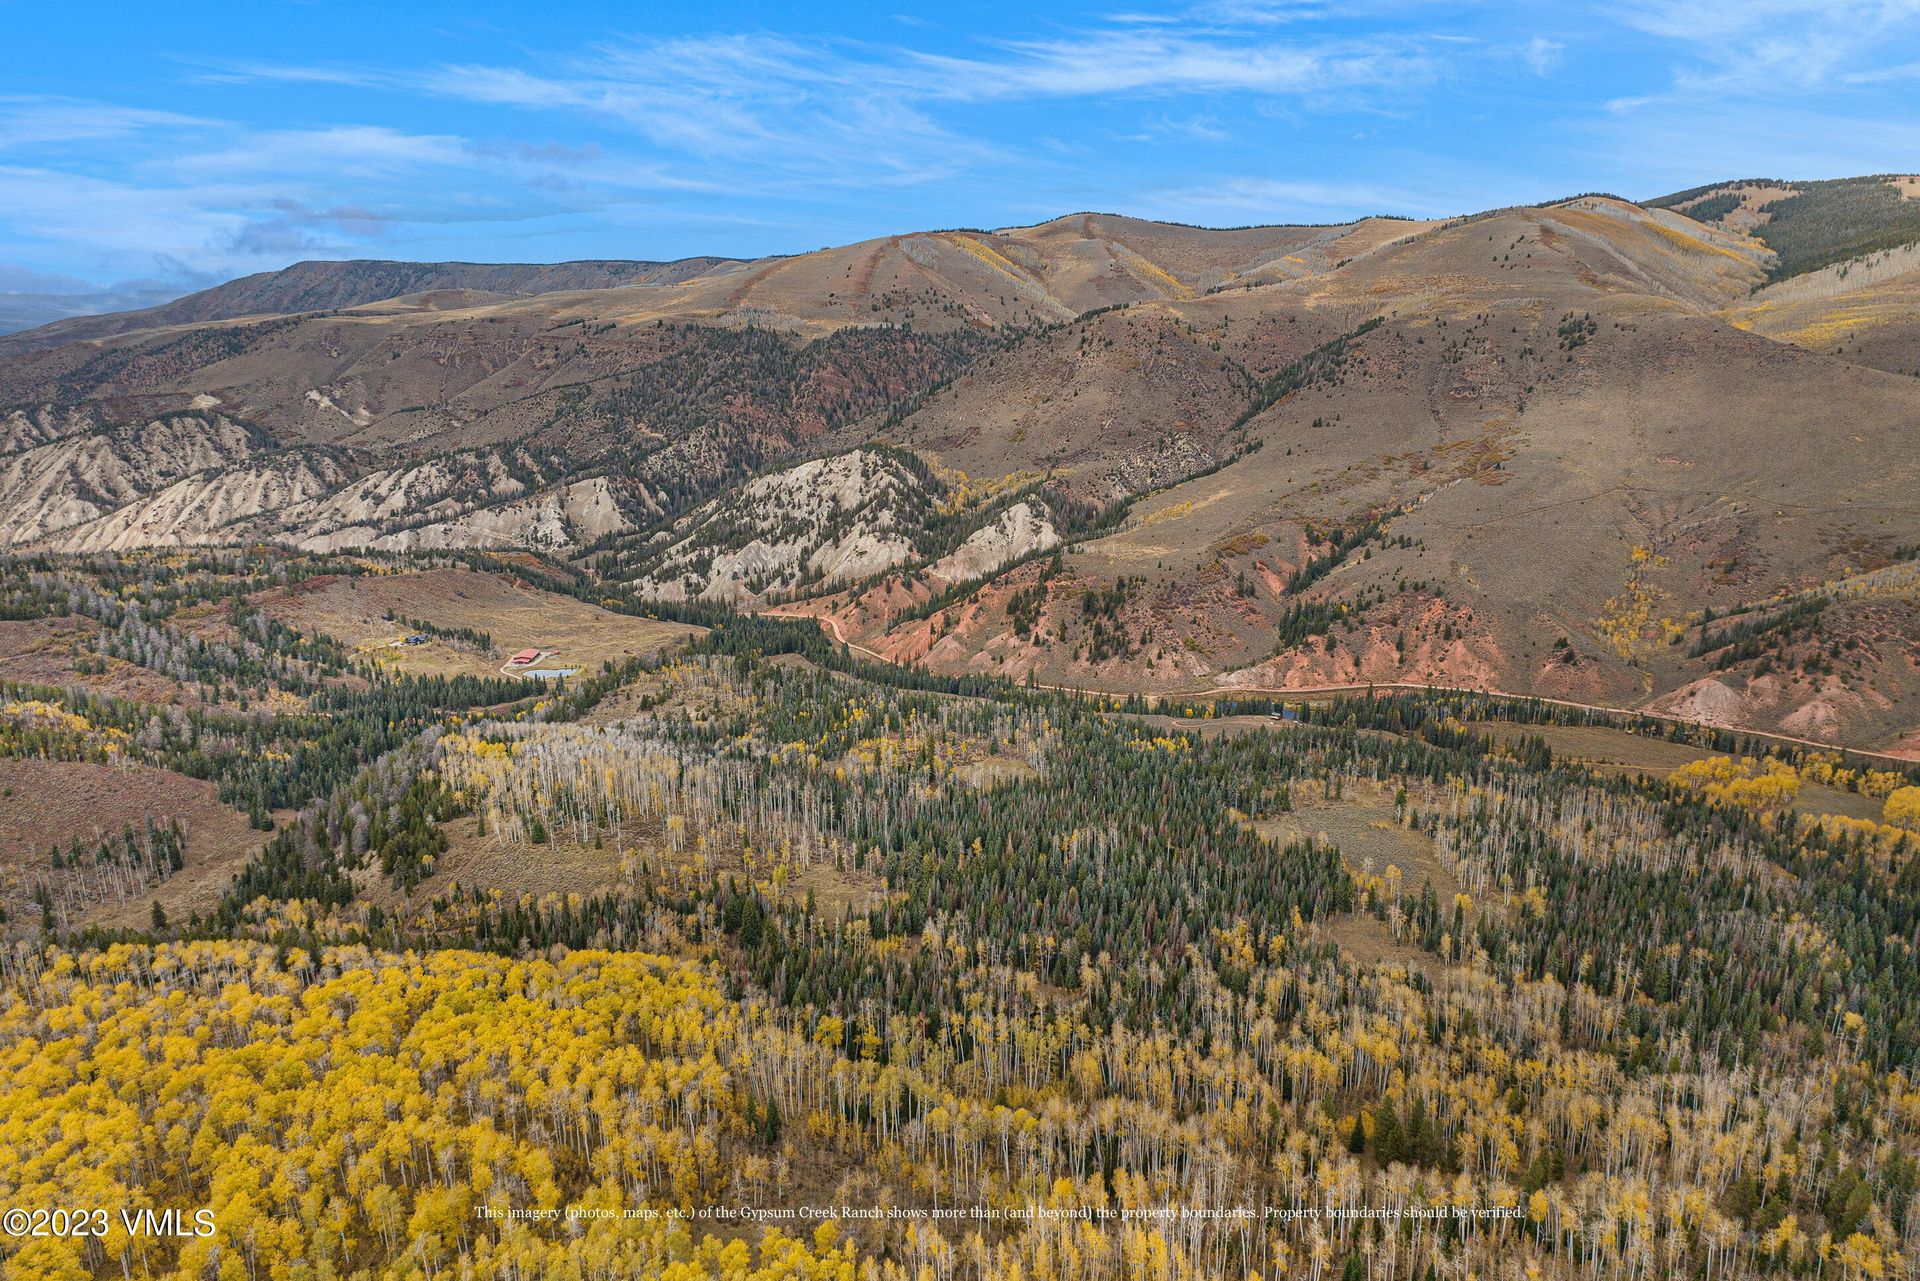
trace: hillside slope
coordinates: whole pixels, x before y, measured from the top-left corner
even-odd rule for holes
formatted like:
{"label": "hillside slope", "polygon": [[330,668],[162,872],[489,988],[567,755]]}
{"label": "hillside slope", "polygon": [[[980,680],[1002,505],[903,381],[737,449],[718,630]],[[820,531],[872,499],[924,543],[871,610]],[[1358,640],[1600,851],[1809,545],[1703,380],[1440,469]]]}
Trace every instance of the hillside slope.
{"label": "hillside slope", "polygon": [[1752,179],[1699,187],[1650,201],[1649,206],[1670,209],[1697,220],[1753,235],[1776,254],[1770,279],[1783,280],[1853,259],[1920,241],[1920,176],[1894,174],[1816,181]]}
{"label": "hillside slope", "polygon": [[[846,637],[891,656],[946,669],[1101,688],[1302,687],[1363,681],[1462,683],[1614,704],[1673,697],[1716,718],[1796,732],[1896,741],[1915,723],[1916,604],[1910,587],[1845,602],[1825,615],[1826,634],[1773,626],[1764,653],[1725,646],[1705,618],[1795,593],[1822,593],[1850,573],[1920,551],[1919,465],[1905,442],[1920,407],[1920,384],[1738,331],[1716,316],[1764,276],[1766,251],[1741,237],[1611,201],[1590,199],[1548,209],[1510,211],[1431,232],[1311,280],[1107,314],[991,359],[886,434],[986,487],[1035,477],[1127,507],[1119,528],[1084,539],[1062,562],[1030,563],[930,612],[935,593],[909,577],[817,603]],[[1187,469],[1156,468],[1176,439],[1193,449]],[[1159,401],[1127,393],[1135,361]],[[1209,361],[1255,379],[1204,381]],[[1206,412],[1165,399],[1183,386]]]}
{"label": "hillside slope", "polygon": [[[405,546],[522,541],[562,550],[690,509],[719,490],[861,421],[896,415],[985,356],[1085,311],[1145,300],[1186,299],[1237,283],[1310,274],[1420,231],[1423,225],[1381,219],[1343,227],[1268,227],[1216,232],[1100,215],[1079,215],[1024,229],[901,236],[785,259],[503,267],[463,264],[313,263],[234,282],[153,311],[102,318],[90,330],[48,328],[0,346],[0,405],[15,405],[14,425],[82,421],[105,433],[190,412],[246,422],[265,448],[297,452],[224,478],[196,465],[175,491],[147,499],[151,485],[94,486],[103,501],[10,516],[3,508],[32,501],[29,487],[0,498],[0,518],[35,538],[96,521],[47,545],[103,548],[260,535],[308,546]],[[540,457],[531,489],[509,489],[465,468],[431,481],[425,506],[404,511],[393,501],[426,460],[492,449]],[[392,491],[369,502],[367,485]]]}
{"label": "hillside slope", "polygon": [[[268,541],[312,551],[522,546],[563,558],[634,601],[731,603],[827,616],[843,639],[905,662],[1070,686],[1158,691],[1405,681],[1483,686],[1615,705],[1657,703],[1703,718],[1864,743],[1900,743],[1920,729],[1920,603],[1902,566],[1920,554],[1920,475],[1909,443],[1920,387],[1901,363],[1913,260],[1902,248],[1775,282],[1782,251],[1759,238],[1779,193],[1755,188],[1720,210],[1706,188],[1664,210],[1598,196],[1450,221],[1208,231],[1088,214],[1012,229],[903,235],[786,259],[720,265],[677,282],[512,297],[417,293],[336,311],[199,324],[60,345],[0,361],[5,457],[0,526],[13,545],[62,552]],[[1876,308],[1873,322],[1818,341],[1842,311]],[[193,435],[145,459],[162,432]]]}
{"label": "hillside slope", "polygon": [[1920,242],[1868,254],[1762,288],[1743,304],[1727,309],[1724,315],[1734,326],[1893,373],[1920,375]]}

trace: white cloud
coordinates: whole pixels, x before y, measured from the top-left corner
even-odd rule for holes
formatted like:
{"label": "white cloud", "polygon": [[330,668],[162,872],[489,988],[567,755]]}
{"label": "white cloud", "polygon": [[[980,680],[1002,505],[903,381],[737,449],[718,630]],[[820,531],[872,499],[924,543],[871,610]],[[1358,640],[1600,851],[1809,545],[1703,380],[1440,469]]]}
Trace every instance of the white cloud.
{"label": "white cloud", "polygon": [[1911,31],[1920,16],[1920,0],[1638,0],[1627,0],[1608,12],[1626,25],[1674,43],[1695,61],[1674,72],[1673,96],[1746,93],[1778,96],[1784,90],[1812,90],[1834,83],[1857,83],[1892,40]]}
{"label": "white cloud", "polygon": [[464,165],[473,158],[463,139],[448,135],[417,135],[377,126],[338,126],[319,130],[241,131],[230,145],[211,150],[196,150],[151,162],[151,167],[182,181],[195,181],[222,174],[297,175],[367,178],[417,171],[422,167]]}
{"label": "white cloud", "polygon": [[1144,30],[1100,33],[1064,40],[1005,44],[1001,57],[990,59],[915,55],[913,63],[931,73],[923,91],[927,96],[962,99],[1105,96],[1109,95],[1243,92],[1265,95],[1295,95],[1339,89],[1388,89],[1430,80],[1436,70],[1430,57],[1397,42],[1250,43],[1174,32]]}
{"label": "white cloud", "polygon": [[[286,256],[502,243],[594,229],[651,257],[653,231],[669,227],[688,251],[710,248],[714,229],[766,224],[802,243],[963,219],[997,221],[1077,207],[1123,208],[1196,222],[1327,221],[1375,211],[1434,216],[1468,210],[1484,192],[1613,185],[1643,191],[1679,169],[1673,188],[1734,171],[1808,173],[1904,165],[1900,82],[1920,77],[1911,28],[1920,0],[1592,0],[1542,14],[1510,0],[1179,0],[1125,3],[1074,28],[1037,14],[1025,27],[887,24],[863,40],[757,32],[605,42],[558,53],[489,52],[431,65],[190,63],[177,99],[207,116],[48,96],[0,96],[0,246],[61,246],[45,262],[94,271],[93,253],[144,264],[159,250],[202,270],[250,270]],[[1193,170],[1229,162],[1239,177],[1184,185]]]}
{"label": "white cloud", "polygon": [[1920,61],[1849,73],[1841,77],[1844,83],[1856,85],[1880,84],[1903,80],[1920,79]]}
{"label": "white cloud", "polygon": [[213,122],[180,113],[126,107],[102,102],[56,97],[12,95],[0,97],[0,150],[19,150],[27,147],[125,138],[151,130],[205,127]]}
{"label": "white cloud", "polygon": [[1192,185],[1144,193],[1142,203],[1152,216],[1197,223],[1256,222],[1271,223],[1341,221],[1379,214],[1441,218],[1461,211],[1435,206],[1432,194],[1367,183],[1345,183],[1262,177],[1238,176],[1221,179],[1198,180]]}
{"label": "white cloud", "polygon": [[1723,0],[1626,0],[1608,11],[1629,24],[1653,34],[1694,44],[1713,44],[1759,31],[1783,31],[1809,22],[1835,30],[1871,31],[1920,17],[1920,0],[1741,0],[1736,4]]}
{"label": "white cloud", "polygon": [[278,267],[294,256],[343,256],[399,240],[423,227],[528,222],[664,193],[711,190],[705,181],[679,179],[659,162],[611,153],[604,148],[525,143],[475,143],[458,135],[414,133],[376,125],[342,125],[319,129],[252,129],[234,122],[154,113],[126,113],[139,129],[108,127],[116,115],[97,103],[83,113],[64,102],[31,118],[89,122],[93,147],[77,151],[60,140],[74,132],[41,128],[21,150],[35,161],[0,166],[0,229],[15,241],[57,246],[53,259],[94,271],[148,271],[157,255],[169,259],[169,277]]}
{"label": "white cloud", "polygon": [[1182,140],[1201,143],[1216,143],[1229,141],[1232,137],[1230,130],[1215,116],[1208,114],[1181,116],[1163,114],[1146,119],[1137,131],[1124,136],[1130,141],[1153,143]]}
{"label": "white cloud", "polygon": [[1564,43],[1535,35],[1522,50],[1522,59],[1536,76],[1545,76],[1555,69],[1563,59],[1565,47]]}
{"label": "white cloud", "polygon": [[263,201],[269,197],[262,191],[248,193],[229,188],[190,191],[101,179],[41,168],[0,166],[0,208],[6,208],[8,229],[16,234],[81,248],[101,254],[141,261],[153,253],[183,247],[192,255],[203,258],[205,248],[233,236],[245,222],[244,216],[215,207],[230,200],[242,204],[248,194]]}
{"label": "white cloud", "polygon": [[674,39],[605,46],[539,70],[478,64],[447,65],[413,73],[249,66],[224,73],[262,78],[367,83],[481,104],[587,115],[626,128],[659,145],[707,158],[752,158],[784,169],[783,156],[806,163],[820,182],[851,181],[877,161],[880,175],[941,174],[998,158],[1000,148],[947,126],[930,113],[937,105],[1231,94],[1294,98],[1333,93],[1399,95],[1437,79],[1441,63],[1415,39],[1281,40],[1133,22],[1049,39],[984,41],[979,53],[965,56],[846,41],[805,41],[764,34]]}
{"label": "white cloud", "polygon": [[1197,6],[1193,11],[1195,17],[1232,26],[1267,26],[1300,21],[1324,16],[1327,11],[1325,5],[1314,0],[1210,0]]}

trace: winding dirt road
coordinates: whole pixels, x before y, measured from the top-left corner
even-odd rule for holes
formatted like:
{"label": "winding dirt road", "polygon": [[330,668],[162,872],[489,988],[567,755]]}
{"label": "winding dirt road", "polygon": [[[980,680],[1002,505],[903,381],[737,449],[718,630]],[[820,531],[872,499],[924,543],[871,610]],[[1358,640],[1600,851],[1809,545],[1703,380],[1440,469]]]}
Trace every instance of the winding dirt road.
{"label": "winding dirt road", "polygon": [[[1375,691],[1466,693],[1533,701],[1539,703],[1606,714],[1640,716],[1672,723],[1696,726],[1704,723],[1661,713],[1493,689],[1410,682],[1363,682],[1307,686],[1278,687],[1217,685],[1207,689],[1140,694],[1151,706],[1178,700],[1240,695],[1310,696]],[[1911,766],[1915,761],[1906,757],[1817,740],[1733,726],[1715,726],[1732,732],[1821,750],[1841,752]],[[859,643],[847,641],[836,618],[795,612],[782,613],[778,608],[764,611],[767,616],[794,619],[810,619],[823,626],[837,642],[853,652],[882,663],[894,663],[892,659]],[[1127,697],[1127,692],[1061,685],[1036,684],[1031,688],[1102,697]]]}

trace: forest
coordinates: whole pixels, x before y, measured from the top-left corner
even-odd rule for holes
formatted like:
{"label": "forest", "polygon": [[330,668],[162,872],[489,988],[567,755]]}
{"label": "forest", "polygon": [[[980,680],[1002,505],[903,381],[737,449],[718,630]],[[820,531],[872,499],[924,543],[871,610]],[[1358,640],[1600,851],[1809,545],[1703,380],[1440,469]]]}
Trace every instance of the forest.
{"label": "forest", "polygon": [[[1460,693],[1150,707],[868,664],[806,624],[712,614],[699,639],[556,684],[387,674],[325,636],[261,616],[255,593],[291,572],[236,555],[161,575],[118,564],[22,566],[6,583],[16,617],[91,619],[92,653],[202,690],[190,704],[9,685],[0,712],[0,757],[139,763],[210,781],[228,806],[267,820],[244,867],[192,910],[144,909],[195,846],[166,816],[56,848],[0,959],[0,1206],[115,1207],[100,1232],[0,1238],[8,1278],[1039,1278],[1874,1278],[1912,1276],[1920,1244],[1920,789],[1911,770],[1717,730]],[[1555,752],[1539,729],[1604,726],[1690,755],[1676,770],[1605,771]],[[209,1209],[211,1233],[161,1236],[129,1228],[116,1209]],[[100,925],[91,909],[132,901],[141,924]]]}

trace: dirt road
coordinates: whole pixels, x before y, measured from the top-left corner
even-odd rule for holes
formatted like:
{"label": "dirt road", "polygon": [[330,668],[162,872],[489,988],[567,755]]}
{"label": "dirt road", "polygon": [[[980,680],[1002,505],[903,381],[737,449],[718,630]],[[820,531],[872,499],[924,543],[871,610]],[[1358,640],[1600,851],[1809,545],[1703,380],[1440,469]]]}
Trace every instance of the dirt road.
{"label": "dirt road", "polygon": [[[1292,687],[1216,686],[1206,689],[1141,694],[1150,705],[1157,706],[1166,702],[1227,696],[1275,696],[1292,697],[1354,693],[1363,691],[1465,693],[1526,700],[1544,704],[1614,715],[1642,716],[1671,723],[1698,726],[1701,722],[1629,707],[1619,707],[1483,688],[1407,682],[1365,682]],[[1911,766],[1915,762],[1903,757],[1833,743],[1727,725],[1728,731],[1820,750],[1837,751]],[[881,663],[893,663],[892,659],[858,643],[847,641],[837,619],[799,613],[782,613],[777,609],[765,611],[768,616],[795,619],[810,619],[822,625],[837,642],[853,652]],[[1102,697],[1127,697],[1127,692],[1061,685],[1037,684],[1031,688]]]}

